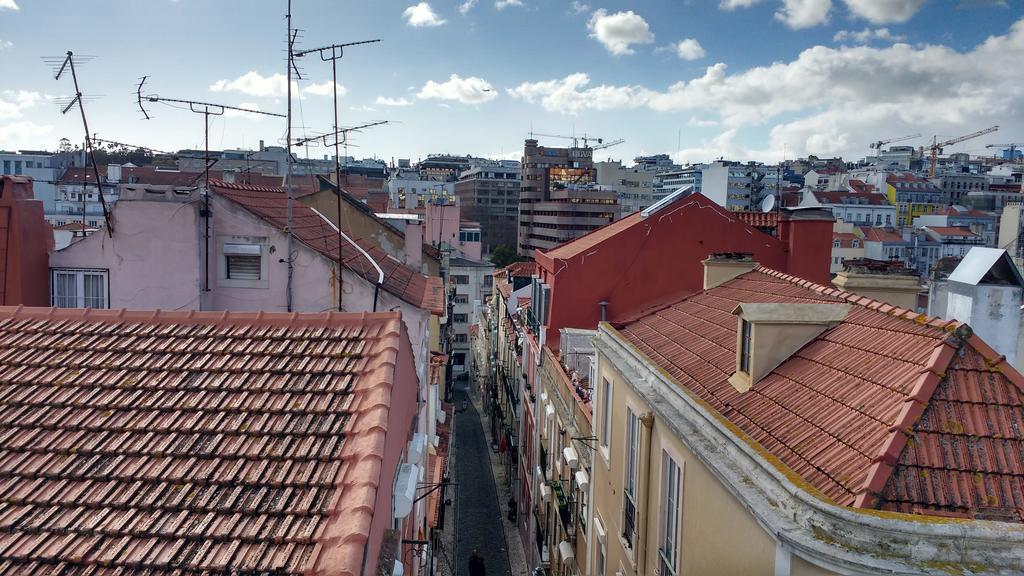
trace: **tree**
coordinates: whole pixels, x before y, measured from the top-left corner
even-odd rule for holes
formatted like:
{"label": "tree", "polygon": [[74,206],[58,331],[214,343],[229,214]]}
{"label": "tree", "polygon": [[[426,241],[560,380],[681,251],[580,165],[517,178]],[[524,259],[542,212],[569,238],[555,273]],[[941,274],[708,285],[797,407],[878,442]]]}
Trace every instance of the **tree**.
{"label": "tree", "polygon": [[514,262],[525,261],[529,259],[520,256],[508,246],[502,244],[495,247],[490,256],[490,261],[498,268],[503,268]]}

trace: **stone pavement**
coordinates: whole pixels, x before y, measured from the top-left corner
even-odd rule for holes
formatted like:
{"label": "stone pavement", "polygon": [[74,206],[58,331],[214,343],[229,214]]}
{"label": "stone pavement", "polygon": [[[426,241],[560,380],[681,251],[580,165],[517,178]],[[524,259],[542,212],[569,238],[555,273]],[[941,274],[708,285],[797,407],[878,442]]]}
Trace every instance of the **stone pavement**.
{"label": "stone pavement", "polygon": [[454,560],[457,576],[468,576],[468,560],[474,548],[483,556],[488,576],[511,575],[505,530],[504,507],[500,505],[491,467],[486,465],[491,459],[490,443],[486,437],[476,405],[471,402],[463,402],[468,398],[466,390],[456,390],[455,397],[458,424],[455,430],[454,450],[455,454],[455,480],[458,484],[455,501],[456,513],[456,551]]}

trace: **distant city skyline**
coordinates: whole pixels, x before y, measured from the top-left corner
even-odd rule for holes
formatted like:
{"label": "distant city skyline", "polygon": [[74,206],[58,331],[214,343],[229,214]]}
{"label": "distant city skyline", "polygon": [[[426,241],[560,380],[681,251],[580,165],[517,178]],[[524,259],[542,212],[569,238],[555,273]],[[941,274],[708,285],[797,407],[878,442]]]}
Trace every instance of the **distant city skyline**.
{"label": "distant city skyline", "polygon": [[[992,155],[986,144],[1023,142],[1024,20],[1009,2],[997,0],[714,0],[607,2],[528,0],[383,1],[370,3],[293,0],[294,25],[302,30],[299,48],[380,37],[380,44],[351,48],[339,64],[343,126],[379,119],[392,122],[354,136],[349,156],[420,159],[433,152],[519,159],[528,133],[594,135],[626,142],[595,154],[597,160],[667,152],[679,163],[718,159],[773,161],[812,154],[857,160],[869,153],[868,143],[918,132],[924,136],[900,144],[922,146],[934,135],[953,137],[998,124],[1000,131],[945,150]],[[154,94],[284,112],[284,0],[258,2],[157,0],[144,3],[111,0],[98,6],[66,1],[0,0],[0,149],[55,149],[62,136],[79,143],[83,133],[77,114],[62,115],[53,98],[71,94],[70,80],[55,81],[40,57],[73,52],[97,57],[80,69],[83,92],[99,97],[86,103],[91,127],[100,137],[165,150],[203,147],[202,116],[160,105],[151,106],[153,120],[143,121],[132,94],[140,76]],[[331,130],[330,66],[312,54],[301,60],[294,107],[296,137]],[[216,149],[280,145],[286,127],[282,120],[230,112],[210,123],[210,146]],[[318,159],[334,150],[312,146],[295,152]],[[543,138],[544,145],[567,145],[569,140]]]}

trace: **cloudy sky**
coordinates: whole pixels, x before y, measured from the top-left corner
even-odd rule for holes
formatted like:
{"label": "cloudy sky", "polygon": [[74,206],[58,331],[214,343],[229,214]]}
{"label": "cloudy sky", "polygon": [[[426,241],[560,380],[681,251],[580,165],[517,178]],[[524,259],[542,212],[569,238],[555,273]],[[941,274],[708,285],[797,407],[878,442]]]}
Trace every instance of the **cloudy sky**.
{"label": "cloudy sky", "polygon": [[[906,143],[920,145],[933,136],[951,137],[999,124],[1000,131],[946,150],[984,154],[988,143],[1024,142],[1024,0],[634,0],[630,1],[500,0],[294,0],[294,25],[301,29],[299,49],[380,37],[382,43],[349,49],[339,66],[343,126],[385,119],[392,123],[354,136],[351,156],[416,159],[435,152],[517,158],[530,131],[561,135],[586,134],[627,141],[597,154],[602,158],[666,152],[683,162],[717,158],[770,161],[801,155],[863,157],[872,141],[915,133],[925,136]],[[284,113],[285,0],[0,0],[0,149],[54,148],[62,136],[80,142],[83,128],[77,115],[62,116],[53,99],[73,92],[69,77],[56,82],[42,58],[67,52],[96,57],[79,70],[84,94],[97,97],[86,103],[91,129],[101,137],[166,150],[202,146],[202,117],[164,105],[150,105],[152,120],[144,121],[133,100],[137,78],[149,74],[148,91],[164,97],[201,100]],[[313,56],[302,61],[294,106],[296,135],[323,133],[331,127],[330,66]],[[212,148],[248,148],[283,141],[284,120],[238,113],[215,118],[210,127]],[[299,152],[316,158],[328,151],[312,146]],[[544,138],[552,146],[566,141]]]}

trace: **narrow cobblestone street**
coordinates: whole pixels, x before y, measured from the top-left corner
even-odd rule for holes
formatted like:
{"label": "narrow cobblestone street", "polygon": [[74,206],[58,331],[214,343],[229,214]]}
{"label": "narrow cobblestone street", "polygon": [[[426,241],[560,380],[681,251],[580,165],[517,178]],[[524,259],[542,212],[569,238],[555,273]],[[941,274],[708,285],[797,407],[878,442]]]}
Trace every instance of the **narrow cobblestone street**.
{"label": "narrow cobblestone street", "polygon": [[468,402],[468,393],[465,389],[456,391],[456,407],[467,406],[458,414],[459,424],[456,429],[455,447],[456,455],[456,480],[459,486],[458,495],[456,558],[457,576],[468,576],[468,559],[475,548],[484,558],[488,576],[510,575],[504,527],[504,515],[498,501],[496,488],[490,465],[490,447],[483,428],[480,415],[473,402]]}

